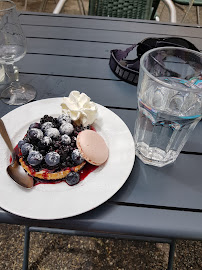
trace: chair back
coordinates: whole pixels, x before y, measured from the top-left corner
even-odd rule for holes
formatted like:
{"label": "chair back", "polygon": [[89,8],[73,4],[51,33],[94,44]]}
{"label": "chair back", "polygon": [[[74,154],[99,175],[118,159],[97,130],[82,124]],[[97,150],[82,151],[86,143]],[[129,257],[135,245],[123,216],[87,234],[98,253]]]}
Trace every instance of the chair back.
{"label": "chair back", "polygon": [[95,16],[116,17],[120,18],[141,19],[151,19],[152,10],[152,6],[153,0],[89,0],[89,10],[88,14],[91,15]]}

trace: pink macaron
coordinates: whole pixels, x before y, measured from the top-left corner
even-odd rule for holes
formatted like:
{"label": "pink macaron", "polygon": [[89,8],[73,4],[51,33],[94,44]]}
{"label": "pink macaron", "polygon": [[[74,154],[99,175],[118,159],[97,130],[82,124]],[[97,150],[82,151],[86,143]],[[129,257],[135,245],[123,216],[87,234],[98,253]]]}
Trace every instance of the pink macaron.
{"label": "pink macaron", "polygon": [[107,146],[103,138],[96,132],[92,130],[84,130],[78,134],[76,143],[79,150],[83,158],[88,162],[94,165],[98,166],[102,164],[107,160],[109,155],[109,151]]}

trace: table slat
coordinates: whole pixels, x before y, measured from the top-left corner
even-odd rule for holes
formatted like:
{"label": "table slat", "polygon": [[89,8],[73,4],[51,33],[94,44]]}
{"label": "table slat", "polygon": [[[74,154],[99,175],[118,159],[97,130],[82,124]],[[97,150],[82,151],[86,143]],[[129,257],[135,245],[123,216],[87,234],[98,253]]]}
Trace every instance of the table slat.
{"label": "table slat", "polygon": [[[37,95],[36,99],[42,99],[54,97],[59,97],[68,96],[72,90],[77,90],[81,92],[85,92],[94,101],[105,106],[137,109],[137,91],[136,86],[120,81],[101,80],[97,79],[80,78],[45,75],[27,74],[22,74],[20,68],[20,79],[22,83],[28,83],[34,86],[37,91]],[[5,104],[1,101],[0,112],[0,116],[3,116],[4,112],[4,108],[6,109],[5,113],[8,113],[8,108],[12,109],[16,107],[14,106],[2,105]]]}
{"label": "table slat", "polygon": [[[51,39],[62,39],[86,41],[99,42],[104,42],[117,44],[133,44],[141,41],[148,37],[162,37],[166,36],[165,33],[160,35],[157,31],[156,34],[152,33],[142,33],[140,28],[140,32],[135,28],[133,28],[137,30],[133,32],[135,33],[127,32],[111,31],[92,29],[71,28],[61,27],[57,27],[35,26],[23,25],[23,30],[27,38],[28,37],[42,38]],[[202,43],[200,37],[186,37],[186,39],[192,42],[197,47],[202,51]],[[180,33],[181,38],[183,35],[183,28],[182,31],[178,33],[178,38]]]}
{"label": "table slat", "polygon": [[27,54],[19,63],[20,72],[27,73],[48,75],[52,75],[69,76],[85,78],[92,78],[110,80],[119,80],[114,74],[111,70],[109,66],[109,59],[99,59],[76,57],[63,56],[45,55],[33,55]]}
{"label": "table slat", "polygon": [[95,232],[115,233],[119,234],[134,235],[160,237],[179,239],[179,238],[202,240],[201,223],[202,225],[202,217],[201,213],[185,211],[178,211],[159,209],[113,205],[106,203],[84,214],[71,218],[55,220],[47,220],[49,221],[27,219],[13,215],[0,209],[0,217],[2,223],[17,224],[32,226],[49,227],[73,230],[81,230]]}
{"label": "table slat", "polygon": [[137,158],[132,172],[124,186],[111,200],[117,202],[151,205],[179,208],[198,209],[202,212],[202,185],[201,172],[202,156],[194,155],[180,154],[175,163],[166,167],[161,168],[145,165]]}
{"label": "table slat", "polygon": [[44,16],[37,13],[33,15],[20,15],[20,21],[22,25],[29,25],[49,26],[62,27],[68,27],[92,29],[97,29],[111,31],[116,31],[120,32],[124,31],[129,32],[135,32],[151,34],[157,34],[179,36],[196,37],[201,38],[202,28],[193,25],[171,24],[163,22],[148,21],[113,18],[109,18],[82,16],[77,17],[71,16],[54,16],[47,14]]}
{"label": "table slat", "polygon": [[[110,55],[110,51],[114,49],[120,49],[124,50],[130,46],[128,45],[108,43],[91,42],[85,41],[63,40],[52,39],[34,38],[29,38],[28,36],[27,41],[27,46],[28,48],[27,53],[32,54],[30,53],[37,54],[47,54],[56,55],[71,56],[75,56],[95,58],[102,58],[109,59]],[[134,49],[135,50],[130,53],[130,59],[133,59],[137,57],[136,54],[136,50]]]}

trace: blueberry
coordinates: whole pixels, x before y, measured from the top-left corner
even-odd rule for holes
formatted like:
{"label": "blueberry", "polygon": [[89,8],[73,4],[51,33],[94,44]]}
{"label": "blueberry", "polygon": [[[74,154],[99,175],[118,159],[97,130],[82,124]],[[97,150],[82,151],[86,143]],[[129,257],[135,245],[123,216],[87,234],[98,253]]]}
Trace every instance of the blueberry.
{"label": "blueberry", "polygon": [[60,155],[56,152],[50,152],[46,154],[45,159],[46,164],[50,166],[54,166],[58,164],[60,161]]}
{"label": "blueberry", "polygon": [[59,131],[60,131],[61,134],[65,134],[70,135],[74,130],[74,128],[72,124],[70,123],[63,123],[60,127]]}
{"label": "blueberry", "polygon": [[71,172],[67,175],[66,180],[67,184],[71,186],[78,184],[80,180],[80,177],[78,173],[74,172]]}
{"label": "blueberry", "polygon": [[45,132],[47,129],[52,128],[53,128],[53,123],[51,122],[46,122],[41,125],[41,129]]}
{"label": "blueberry", "polygon": [[44,145],[48,146],[52,143],[52,139],[50,137],[46,136],[44,136],[41,141]]}
{"label": "blueberry", "polygon": [[31,124],[29,128],[30,129],[34,128],[41,129],[41,124],[36,122],[36,123]]}
{"label": "blueberry", "polygon": [[30,138],[28,137],[28,133],[23,139],[25,142],[26,143],[30,143]]}
{"label": "blueberry", "polygon": [[28,135],[31,140],[41,140],[43,137],[43,132],[39,129],[35,128],[31,128],[28,132]]}
{"label": "blueberry", "polygon": [[61,140],[62,144],[67,145],[69,145],[71,142],[71,138],[66,134],[65,134],[61,136]]}
{"label": "blueberry", "polygon": [[47,149],[52,143],[52,139],[50,137],[44,136],[41,141],[38,142],[38,145],[39,149]]}
{"label": "blueberry", "polygon": [[81,164],[84,160],[81,156],[81,155],[78,149],[74,149],[72,152],[71,157],[74,163],[77,165]]}
{"label": "blueberry", "polygon": [[34,149],[33,148],[33,145],[29,144],[30,143],[26,143],[22,145],[21,150],[23,156],[27,156],[29,154],[30,150]]}
{"label": "blueberry", "polygon": [[33,166],[36,166],[40,164],[43,159],[43,157],[41,153],[37,151],[30,151],[28,156],[27,159],[28,163]]}
{"label": "blueberry", "polygon": [[71,123],[71,120],[70,116],[66,114],[61,114],[63,115],[60,115],[57,119],[60,124],[63,124],[64,122]]}
{"label": "blueberry", "polygon": [[58,138],[60,135],[59,130],[56,128],[48,128],[47,130],[46,128],[45,135],[51,138]]}
{"label": "blueberry", "polygon": [[26,144],[25,143],[25,141],[24,140],[20,140],[18,143],[18,146],[21,150],[22,145]]}

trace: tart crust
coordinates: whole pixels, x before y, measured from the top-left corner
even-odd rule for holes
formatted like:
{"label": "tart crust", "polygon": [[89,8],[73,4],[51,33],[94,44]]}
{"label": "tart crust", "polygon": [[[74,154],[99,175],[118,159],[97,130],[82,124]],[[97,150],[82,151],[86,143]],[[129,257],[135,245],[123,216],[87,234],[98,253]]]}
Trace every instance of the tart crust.
{"label": "tart crust", "polygon": [[81,164],[74,167],[69,168],[69,167],[63,170],[56,172],[51,172],[51,170],[43,169],[45,170],[35,171],[33,167],[29,165],[29,166],[25,163],[22,157],[20,157],[19,160],[20,163],[23,168],[27,173],[33,177],[34,177],[45,180],[57,180],[65,178],[71,171],[77,172],[83,168],[86,163],[85,161],[81,163]]}

